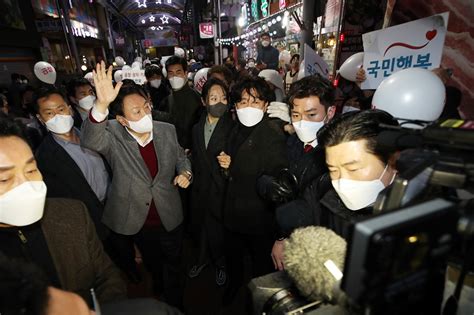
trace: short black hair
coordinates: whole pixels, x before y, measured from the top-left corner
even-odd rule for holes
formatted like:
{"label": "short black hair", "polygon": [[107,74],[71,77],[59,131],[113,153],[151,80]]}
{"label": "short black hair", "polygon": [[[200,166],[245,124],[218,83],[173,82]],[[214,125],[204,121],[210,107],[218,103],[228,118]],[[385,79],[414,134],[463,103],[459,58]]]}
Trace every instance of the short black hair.
{"label": "short black hair", "polygon": [[175,55],[169,58],[168,58],[165,64],[165,67],[168,72],[169,66],[178,64],[182,66],[183,69],[186,73],[187,69],[187,63],[186,59],[178,56],[176,56]]}
{"label": "short black hair", "polygon": [[161,78],[163,75],[162,68],[157,65],[150,65],[145,68],[145,77],[148,79],[153,76],[155,75],[159,75]]}
{"label": "short black hair", "polygon": [[203,87],[201,92],[201,96],[203,99],[203,100],[207,101],[208,97],[208,95],[212,86],[217,85],[221,87],[224,92],[227,98],[229,95],[229,90],[227,84],[223,81],[219,79],[215,78],[211,78],[207,80]]}
{"label": "short black hair", "polygon": [[290,108],[293,108],[295,99],[299,99],[306,98],[312,96],[317,96],[321,104],[327,109],[332,106],[334,106],[336,92],[334,87],[328,79],[324,78],[321,75],[317,74],[316,75],[308,76],[301,79],[292,84],[288,93],[287,97]]}
{"label": "short black hair", "polygon": [[139,95],[145,98],[146,99],[148,99],[148,96],[145,90],[142,86],[135,84],[134,85],[130,85],[125,87],[122,86],[118,95],[114,101],[110,104],[109,109],[110,111],[109,116],[115,119],[116,115],[124,116],[123,107],[123,102],[125,98],[126,97],[130,95],[135,95],[133,94]]}
{"label": "short black hair", "polygon": [[265,36],[270,37],[271,37],[269,33],[267,32],[265,32],[261,34],[260,37],[261,38]]}
{"label": "short black hair", "polygon": [[124,79],[120,82],[122,82],[122,89],[126,87],[138,85],[131,79]]}
{"label": "short black hair", "polygon": [[39,88],[36,92],[34,96],[33,107],[34,112],[37,114],[39,113],[39,107],[38,100],[42,98],[47,98],[55,94],[60,95],[68,104],[68,100],[63,90],[52,86],[46,86]]}
{"label": "short black hair", "polygon": [[49,299],[48,294],[48,282],[46,277],[42,271],[34,264],[18,259],[6,257],[4,254],[0,253],[0,314],[7,314],[12,315],[16,314],[33,315],[42,315],[46,314]]}
{"label": "short black hair", "polygon": [[82,77],[77,77],[79,78],[74,78],[69,81],[66,88],[67,90],[67,95],[70,97],[74,97],[75,99],[76,89],[76,88],[87,85],[93,88],[92,84],[86,79]]}
{"label": "short black hair", "polygon": [[346,113],[335,118],[323,126],[317,134],[318,144],[326,148],[338,145],[339,144],[352,141],[363,140],[367,140],[367,152],[375,155],[384,163],[388,163],[389,159],[396,151],[393,147],[384,146],[377,141],[377,136],[384,130],[379,124],[398,126],[398,122],[393,116],[386,112],[381,110],[366,110],[362,111],[355,111]]}
{"label": "short black hair", "polygon": [[23,140],[27,143],[29,144],[30,142],[27,136],[26,127],[20,121],[16,121],[10,118],[1,118],[0,116],[0,138],[13,137],[17,137]]}
{"label": "short black hair", "polygon": [[[269,85],[264,78],[258,77],[245,77],[239,81],[233,86],[231,96],[231,100],[233,104],[240,102],[242,98],[242,93],[245,91],[253,97],[257,98],[266,102],[271,102],[274,97],[274,93],[271,89]],[[253,95],[251,92],[252,89],[255,89],[257,95]]]}
{"label": "short black hair", "polygon": [[207,74],[208,79],[209,78],[214,74],[222,74],[229,85],[232,83],[233,79],[233,74],[231,70],[227,67],[223,65],[215,65],[210,68]]}

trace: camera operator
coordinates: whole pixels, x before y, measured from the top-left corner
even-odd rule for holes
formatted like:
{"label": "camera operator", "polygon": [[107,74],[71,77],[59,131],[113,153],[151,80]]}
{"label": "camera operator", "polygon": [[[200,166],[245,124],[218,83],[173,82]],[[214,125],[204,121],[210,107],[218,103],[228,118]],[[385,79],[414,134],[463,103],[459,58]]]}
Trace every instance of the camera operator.
{"label": "camera operator", "polygon": [[[295,215],[295,211],[306,214],[311,214],[312,224],[326,227],[331,229],[343,237],[347,238],[350,224],[372,214],[372,206],[380,192],[391,184],[396,174],[395,164],[397,155],[395,149],[382,146],[377,143],[377,136],[382,130],[379,124],[398,125],[397,121],[388,113],[378,110],[368,110],[347,113],[334,119],[323,127],[318,134],[319,145],[325,148],[326,160],[330,176],[324,175],[317,179],[306,189],[303,200],[296,200],[278,208],[276,214],[278,223],[283,234],[288,235],[296,228],[308,225],[308,219],[305,221],[301,220]],[[332,187],[320,199],[321,187],[330,180]]]}

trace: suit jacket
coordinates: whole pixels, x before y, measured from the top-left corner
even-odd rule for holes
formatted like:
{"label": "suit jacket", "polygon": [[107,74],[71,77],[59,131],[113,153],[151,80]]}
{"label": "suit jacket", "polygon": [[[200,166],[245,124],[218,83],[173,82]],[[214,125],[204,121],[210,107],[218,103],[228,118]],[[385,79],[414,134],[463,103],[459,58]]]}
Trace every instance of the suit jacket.
{"label": "suit jacket", "polygon": [[[275,226],[273,206],[259,196],[257,192],[257,179],[263,175],[276,176],[281,169],[285,168],[288,164],[286,152],[286,138],[281,128],[266,116],[259,124],[255,126],[251,133],[232,156],[229,171],[229,179],[225,202],[224,219],[225,226],[231,230],[246,234],[260,234],[273,232]],[[241,127],[238,125],[233,128],[229,137],[229,145],[234,142]],[[229,146],[227,153],[231,151]]]}
{"label": "suit jacket", "polygon": [[94,288],[100,302],[104,302],[126,298],[126,288],[118,269],[112,262],[105,252],[95,232],[94,226],[87,212],[85,205],[79,201],[67,199],[46,199],[43,217],[40,222],[50,253],[63,289],[77,293],[83,297],[86,301],[90,301],[90,288]]}
{"label": "suit jacket", "polygon": [[104,209],[103,222],[111,229],[119,234],[130,235],[136,234],[143,226],[147,217],[152,199],[154,201],[163,225],[168,232],[181,224],[183,220],[183,214],[180,196],[177,187],[173,185],[173,180],[177,174],[187,171],[191,172],[191,163],[185,155],[183,149],[179,146],[174,126],[167,123],[153,121],[153,142],[158,162],[158,174],[152,178],[139,150],[139,145],[133,137],[116,120],[112,120],[96,123],[87,118],[82,127],[82,137],[81,144],[85,147],[100,153],[106,158],[112,169],[113,177],[107,201]]}
{"label": "suit jacket", "polygon": [[204,213],[208,213],[219,219],[222,219],[222,212],[226,182],[225,178],[217,160],[217,157],[221,152],[226,150],[226,141],[234,123],[228,112],[219,119],[206,149],[204,135],[205,124],[207,117],[207,113],[203,113],[199,121],[193,128],[192,134],[193,138],[192,157],[194,178],[192,188],[192,200],[191,204],[192,210],[192,216],[196,218],[195,222],[202,220]]}
{"label": "suit jacket", "polygon": [[51,134],[48,134],[38,148],[35,155],[37,163],[47,187],[47,196],[55,198],[67,198],[80,200],[86,205],[100,239],[106,239],[108,229],[101,223],[104,207],[90,186],[79,167],[76,163],[63,147],[56,142]]}

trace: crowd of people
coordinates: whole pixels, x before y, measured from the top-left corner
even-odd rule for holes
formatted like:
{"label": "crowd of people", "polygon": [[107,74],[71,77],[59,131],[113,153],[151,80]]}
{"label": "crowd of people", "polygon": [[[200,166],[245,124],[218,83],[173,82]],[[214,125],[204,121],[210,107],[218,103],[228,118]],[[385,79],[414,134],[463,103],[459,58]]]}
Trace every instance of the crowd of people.
{"label": "crowd of people", "polygon": [[[171,306],[143,300],[141,305],[173,314],[187,308],[183,303],[184,277],[198,278],[206,268],[213,268],[215,286],[225,288],[222,304],[230,305],[250,279],[285,268],[285,239],[297,228],[313,225],[328,227],[346,239],[352,223],[374,214],[371,208],[380,192],[392,183],[397,173],[397,152],[376,143],[381,124],[398,126],[398,121],[387,112],[370,109],[370,96],[348,81],[344,88],[336,89],[330,80],[318,75],[299,78],[300,55],[292,55],[286,74],[278,71],[278,51],[270,45],[270,37],[262,36],[262,50],[256,61],[237,62],[229,56],[224,64],[210,67],[207,81],[199,94],[188,81],[188,61],[175,55],[167,60],[163,69],[156,63],[145,67],[146,83],[142,86],[128,80],[113,82],[113,66],[97,64],[91,81],[76,77],[63,86],[31,87],[23,75],[12,75],[12,85],[6,94],[0,96],[0,313],[13,314],[20,308],[52,310],[58,294],[76,293],[68,307],[84,310],[94,309],[95,295],[99,303],[122,308],[132,303],[137,314],[137,302],[127,298],[126,283],[138,283],[143,280],[136,263],[137,251],[152,278],[154,295]],[[198,249],[189,268],[183,269],[183,242],[187,237]],[[25,275],[13,277],[11,261],[18,261]],[[17,297],[6,294],[13,289],[25,293]]]}

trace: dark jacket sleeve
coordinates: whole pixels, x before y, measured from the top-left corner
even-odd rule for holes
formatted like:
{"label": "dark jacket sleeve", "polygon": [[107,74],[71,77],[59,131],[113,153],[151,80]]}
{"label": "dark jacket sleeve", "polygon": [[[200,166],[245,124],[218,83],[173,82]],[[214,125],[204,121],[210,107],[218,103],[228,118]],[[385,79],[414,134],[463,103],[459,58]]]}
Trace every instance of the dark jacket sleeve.
{"label": "dark jacket sleeve", "polygon": [[267,67],[267,69],[278,69],[279,59],[279,53],[277,49],[276,48],[272,49],[270,56],[272,57],[268,60]]}
{"label": "dark jacket sleeve", "polygon": [[126,286],[120,275],[120,271],[113,263],[104,250],[102,244],[98,238],[93,224],[88,214],[85,205],[81,203],[86,235],[87,235],[88,249],[92,264],[95,271],[95,282],[93,286],[96,292],[98,300],[102,303],[115,300],[126,299]]}

